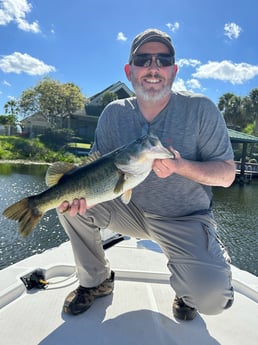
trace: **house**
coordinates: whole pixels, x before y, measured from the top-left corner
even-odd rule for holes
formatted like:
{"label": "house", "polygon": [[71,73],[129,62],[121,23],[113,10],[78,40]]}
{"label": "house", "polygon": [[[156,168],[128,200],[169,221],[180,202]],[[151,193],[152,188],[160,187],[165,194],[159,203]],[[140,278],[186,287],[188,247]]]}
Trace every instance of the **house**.
{"label": "house", "polygon": [[[94,95],[89,98],[87,103],[83,109],[79,110],[68,117],[62,119],[57,117],[56,129],[72,129],[75,136],[83,138],[84,141],[88,142],[92,142],[94,139],[94,134],[97,124],[98,119],[104,107],[103,104],[103,98],[104,94],[108,92],[117,94],[118,99],[121,99],[133,96],[135,94],[123,83],[119,81],[111,85],[100,92]],[[51,127],[47,121],[45,116],[39,113],[36,113],[23,119],[21,123],[23,130],[23,134],[29,137],[34,137],[45,132],[45,131]]]}
{"label": "house", "polygon": [[102,103],[103,95],[108,92],[117,94],[118,99],[122,99],[133,96],[134,94],[125,84],[119,81],[119,82],[115,83],[98,93],[91,97],[89,98],[90,102],[85,105],[86,114],[92,115],[95,116],[99,116],[104,108]]}
{"label": "house", "polygon": [[22,135],[28,137],[32,138],[37,136],[38,135],[43,133],[48,129],[51,127],[49,123],[44,115],[40,113],[35,113],[34,115],[28,116],[22,120],[20,122],[22,129]]}

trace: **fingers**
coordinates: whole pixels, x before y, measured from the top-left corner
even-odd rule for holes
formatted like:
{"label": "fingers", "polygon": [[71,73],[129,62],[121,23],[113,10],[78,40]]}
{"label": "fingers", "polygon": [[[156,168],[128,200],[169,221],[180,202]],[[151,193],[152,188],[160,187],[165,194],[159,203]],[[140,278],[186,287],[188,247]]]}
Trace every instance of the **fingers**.
{"label": "fingers", "polygon": [[86,212],[86,204],[85,199],[74,199],[71,204],[70,206],[69,215],[73,217],[77,215],[78,213],[82,215]]}
{"label": "fingers", "polygon": [[69,202],[67,201],[65,201],[57,207],[57,210],[61,213],[65,213],[69,208]]}
{"label": "fingers", "polygon": [[158,177],[163,178],[168,177],[171,173],[167,166],[159,162],[156,162],[153,166],[153,170]]}
{"label": "fingers", "polygon": [[154,161],[153,168],[153,169],[157,176],[161,177],[168,176],[168,175],[170,172],[170,159],[157,159]]}
{"label": "fingers", "polygon": [[168,158],[166,159],[156,159],[153,164],[152,168],[156,175],[161,178],[165,178],[171,175],[176,172],[176,168],[178,161],[181,157],[178,151],[175,150],[171,147],[169,147],[170,151],[174,153],[175,158],[173,159]]}
{"label": "fingers", "polygon": [[58,211],[61,213],[67,212],[68,211],[70,216],[74,217],[75,216],[78,214],[83,215],[86,213],[87,209],[87,204],[85,199],[83,198],[79,199],[74,199],[70,205],[68,201],[64,201],[58,208]]}

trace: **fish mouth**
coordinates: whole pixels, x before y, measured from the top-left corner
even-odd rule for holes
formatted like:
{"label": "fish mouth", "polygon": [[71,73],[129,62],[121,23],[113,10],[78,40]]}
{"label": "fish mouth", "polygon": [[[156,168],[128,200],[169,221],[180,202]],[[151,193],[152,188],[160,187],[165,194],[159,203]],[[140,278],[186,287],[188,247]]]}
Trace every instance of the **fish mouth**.
{"label": "fish mouth", "polygon": [[151,155],[153,156],[157,156],[157,158],[162,159],[168,158],[173,159],[175,158],[175,154],[173,152],[166,148],[162,146],[155,146],[151,148]]}

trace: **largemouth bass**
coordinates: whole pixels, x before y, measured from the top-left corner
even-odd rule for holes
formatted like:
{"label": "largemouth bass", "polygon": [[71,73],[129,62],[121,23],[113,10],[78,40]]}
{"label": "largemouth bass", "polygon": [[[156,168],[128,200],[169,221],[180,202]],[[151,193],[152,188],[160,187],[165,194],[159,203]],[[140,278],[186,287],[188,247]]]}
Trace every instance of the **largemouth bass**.
{"label": "largemouth bass", "polygon": [[46,183],[49,188],[41,193],[27,197],[15,203],[4,210],[3,215],[8,218],[19,222],[19,229],[22,236],[25,237],[31,232],[46,212],[57,207],[65,200],[70,202],[76,198],[85,198],[89,207],[121,196],[124,203],[128,203],[131,197],[132,189],[142,182],[151,172],[154,159],[175,158],[174,154],[163,146],[157,137],[150,134],[136,140],[109,153],[100,157],[94,155],[89,157],[89,161],[78,167],[70,164],[58,162],[49,167],[46,176]]}

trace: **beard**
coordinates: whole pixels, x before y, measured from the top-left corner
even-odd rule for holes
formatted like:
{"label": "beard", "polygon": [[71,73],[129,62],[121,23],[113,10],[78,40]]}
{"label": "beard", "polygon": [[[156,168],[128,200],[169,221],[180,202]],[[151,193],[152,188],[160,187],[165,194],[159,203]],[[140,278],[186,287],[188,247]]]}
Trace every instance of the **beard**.
{"label": "beard", "polygon": [[[154,87],[150,86],[148,89],[141,84],[137,78],[136,80],[132,74],[131,77],[131,82],[134,89],[137,97],[145,101],[152,102],[156,102],[161,100],[169,95],[170,95],[173,81],[173,78],[167,80],[166,82],[161,89],[158,90]],[[146,74],[145,78],[149,78],[153,77],[161,79],[163,79],[160,75],[156,74],[154,75],[150,74]]]}

